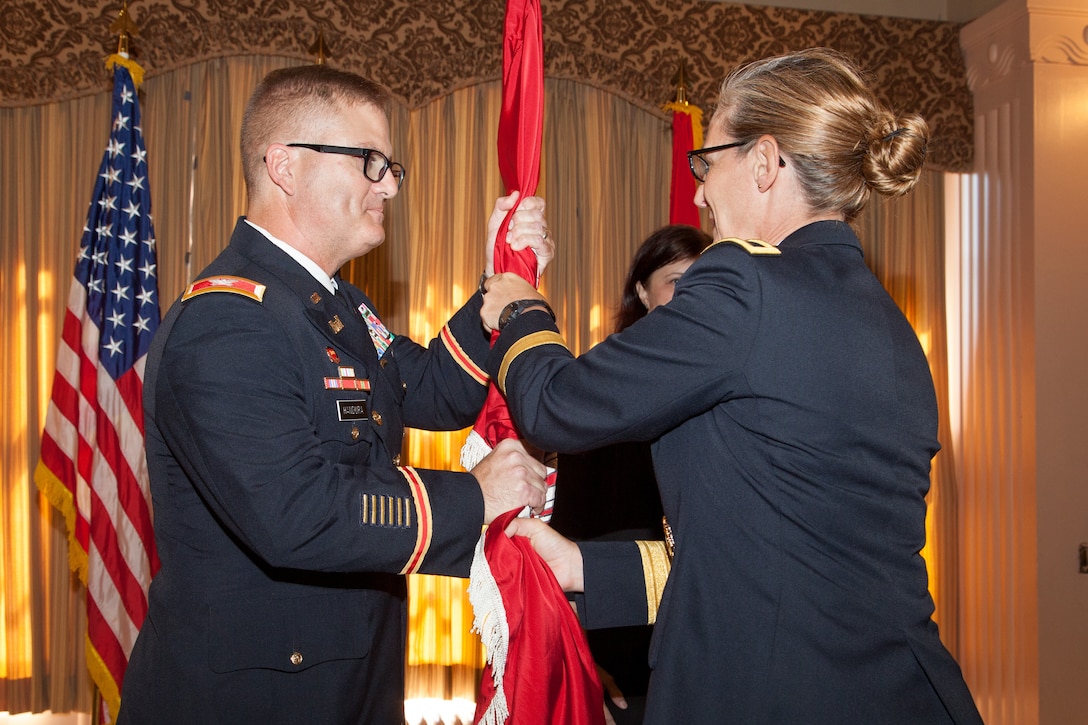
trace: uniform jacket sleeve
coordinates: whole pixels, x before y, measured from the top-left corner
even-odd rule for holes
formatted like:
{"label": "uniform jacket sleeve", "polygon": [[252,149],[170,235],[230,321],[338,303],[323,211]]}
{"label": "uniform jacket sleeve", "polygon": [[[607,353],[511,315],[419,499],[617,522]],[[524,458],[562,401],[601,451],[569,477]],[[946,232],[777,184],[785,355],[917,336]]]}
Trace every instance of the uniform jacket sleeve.
{"label": "uniform jacket sleeve", "polygon": [[662,541],[612,541],[608,542],[580,542],[579,547],[583,557],[585,592],[575,596],[580,622],[588,629],[645,625],[655,623],[669,569]]}
{"label": "uniform jacket sleeve", "polygon": [[[710,408],[744,387],[742,367],[753,337],[754,322],[745,312],[759,292],[749,271],[753,259],[741,249],[711,249],[691,267],[677,286],[674,299],[617,335],[613,335],[578,358],[571,356],[547,313],[535,311],[517,317],[499,337],[488,360],[488,369],[507,397],[512,414],[525,438],[544,449],[565,453],[581,452],[619,441],[648,441]],[[714,327],[706,325],[706,308],[718,311]]]}

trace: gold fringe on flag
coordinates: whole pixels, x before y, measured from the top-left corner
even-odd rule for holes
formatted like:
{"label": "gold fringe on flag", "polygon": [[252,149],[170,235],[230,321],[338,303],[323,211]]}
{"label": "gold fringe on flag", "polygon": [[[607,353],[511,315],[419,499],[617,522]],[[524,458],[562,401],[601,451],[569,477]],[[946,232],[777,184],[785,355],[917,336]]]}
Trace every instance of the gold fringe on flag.
{"label": "gold fringe on flag", "polygon": [[77,574],[81,583],[86,587],[87,581],[88,555],[76,535],[76,508],[72,492],[43,461],[39,461],[35,470],[34,479],[40,492],[44,495],[51,505],[61,512],[65,519],[69,542],[68,555],[70,569]]}
{"label": "gold fringe on flag", "polygon": [[699,107],[689,103],[686,101],[675,101],[667,103],[662,106],[662,110],[668,112],[687,114],[691,117],[693,139],[695,148],[701,147],[703,143],[702,111]]}
{"label": "gold fringe on flag", "polygon": [[111,71],[118,65],[122,66],[128,69],[134,84],[137,89],[142,85],[144,71],[140,65],[130,58],[119,54],[112,54],[106,58],[106,68]]}

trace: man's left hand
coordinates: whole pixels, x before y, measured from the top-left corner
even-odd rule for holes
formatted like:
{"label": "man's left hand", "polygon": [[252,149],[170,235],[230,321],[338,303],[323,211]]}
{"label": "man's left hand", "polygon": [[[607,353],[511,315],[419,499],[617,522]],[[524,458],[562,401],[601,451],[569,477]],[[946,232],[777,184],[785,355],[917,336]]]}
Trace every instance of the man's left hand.
{"label": "man's left hand", "polygon": [[549,262],[553,259],[555,252],[555,242],[550,234],[544,213],[545,205],[543,198],[534,196],[524,198],[518,205],[519,192],[515,191],[508,196],[498,198],[488,223],[488,234],[486,252],[485,274],[489,277],[494,274],[494,247],[499,228],[508,211],[517,204],[517,209],[512,217],[505,241],[516,252],[527,248],[532,249],[537,259],[537,282]]}

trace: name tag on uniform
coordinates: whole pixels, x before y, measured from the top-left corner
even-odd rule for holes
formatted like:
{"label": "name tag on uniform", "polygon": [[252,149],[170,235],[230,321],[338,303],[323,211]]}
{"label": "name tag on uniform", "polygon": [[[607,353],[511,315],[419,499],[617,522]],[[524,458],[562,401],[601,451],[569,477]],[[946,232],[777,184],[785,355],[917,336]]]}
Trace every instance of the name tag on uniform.
{"label": "name tag on uniform", "polygon": [[337,403],[338,416],[340,421],[347,421],[366,420],[368,416],[367,404],[366,400],[338,400]]}

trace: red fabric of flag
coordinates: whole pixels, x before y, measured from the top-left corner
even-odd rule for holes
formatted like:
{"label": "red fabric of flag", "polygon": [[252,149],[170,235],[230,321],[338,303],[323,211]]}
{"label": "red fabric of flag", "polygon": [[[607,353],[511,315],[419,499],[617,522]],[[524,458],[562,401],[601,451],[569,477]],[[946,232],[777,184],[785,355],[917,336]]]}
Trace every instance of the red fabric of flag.
{"label": "red fabric of flag", "polygon": [[[502,105],[497,135],[499,170],[508,194],[518,189],[522,198],[535,194],[539,178],[543,125],[544,102],[542,21],[539,0],[508,0],[504,22],[503,85]],[[504,244],[497,244],[495,252],[495,272],[515,272],[534,284],[538,283],[536,255],[529,248],[516,253]],[[500,240],[504,236],[516,208],[508,212],[499,231]]]}
{"label": "red fabric of flag", "polygon": [[[516,725],[601,725],[605,722],[603,692],[585,636],[578,619],[551,571],[535,551],[527,537],[507,537],[505,529],[518,512],[514,510],[497,517],[485,533],[482,546],[489,572],[488,587],[492,594],[479,597],[480,577],[474,570],[472,596],[478,622],[486,619],[493,635],[487,639],[489,662],[483,672],[474,720],[481,725],[497,725],[506,722]],[[486,603],[481,611],[476,602]]]}
{"label": "red fabric of flag", "polygon": [[[542,141],[544,101],[542,20],[539,0],[508,0],[504,22],[502,107],[498,127],[497,142],[500,173],[508,194],[516,190],[521,192],[519,199],[535,194],[538,182]],[[489,388],[487,399],[474,429],[492,449],[500,440],[518,436],[504,400],[496,385]],[[494,254],[495,272],[515,272],[534,285],[538,284],[536,255],[529,248],[516,252],[503,242],[516,207],[508,212],[499,229]],[[492,343],[498,335],[498,331],[492,333]]]}
{"label": "red fabric of flag", "polygon": [[690,171],[686,152],[699,148],[702,144],[701,113],[699,108],[686,102],[674,102],[666,105],[665,110],[672,110],[672,165],[670,191],[670,224],[687,224],[699,228],[701,224],[699,210],[694,201],[697,184]]}
{"label": "red fabric of flag", "polygon": [[106,62],[114,68],[112,128],[96,181],[70,289],[35,479],[40,490],[65,515],[69,532],[69,560],[87,589],[87,660],[91,676],[101,693],[109,720],[116,716],[127,660],[147,611],[147,588],[159,565],[154,542],[150,493],[145,455],[142,392],[145,357],[160,320],[156,275],[156,253],[139,105],[133,76],[143,73],[135,63],[118,55]]}

